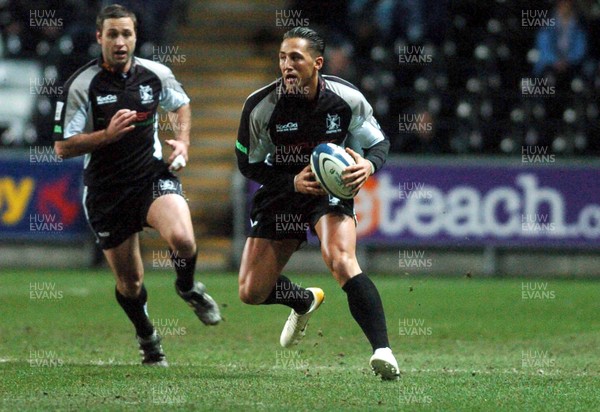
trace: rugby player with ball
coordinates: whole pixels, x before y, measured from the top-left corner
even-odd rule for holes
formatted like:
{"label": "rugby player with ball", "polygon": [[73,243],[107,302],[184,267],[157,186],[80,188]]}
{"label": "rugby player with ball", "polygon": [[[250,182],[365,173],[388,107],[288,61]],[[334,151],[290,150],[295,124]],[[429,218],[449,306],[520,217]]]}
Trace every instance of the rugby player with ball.
{"label": "rugby player with ball", "polygon": [[[323,260],[347,296],[350,312],[369,340],[373,351],[369,362],[373,372],[385,379],[395,379],[400,375],[397,362],[390,348],[382,302],[375,285],[361,269],[356,258],[356,226],[353,199],[369,177],[383,166],[389,149],[389,144],[372,114],[372,107],[353,85],[339,78],[319,74],[323,66],[324,42],[318,33],[305,27],[297,27],[284,34],[279,53],[280,78],[250,95],[244,105],[236,146],[238,165],[242,174],[262,185],[254,197],[251,215],[251,229],[243,252],[239,274],[239,296],[244,303],[256,305],[282,304],[291,308],[291,313],[280,336],[280,343],[284,348],[297,344],[304,336],[308,321],[324,300],[324,292],[319,288],[303,288],[281,274],[291,256],[305,241],[309,227],[319,237]],[[347,190],[327,188],[343,198],[328,194],[317,180],[309,164],[312,151],[323,142],[344,146],[355,164],[345,168],[341,178]],[[342,159],[335,146],[331,146],[333,163]],[[363,149],[364,158],[348,146]],[[314,155],[321,154],[322,146]]]}

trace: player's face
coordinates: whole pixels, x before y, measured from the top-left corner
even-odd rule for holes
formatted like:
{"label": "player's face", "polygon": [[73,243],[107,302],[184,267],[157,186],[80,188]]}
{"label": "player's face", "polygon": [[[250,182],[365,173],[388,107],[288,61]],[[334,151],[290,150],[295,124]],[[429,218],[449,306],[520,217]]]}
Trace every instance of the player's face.
{"label": "player's face", "polygon": [[112,69],[116,71],[125,71],[129,70],[136,43],[136,36],[133,20],[127,16],[122,18],[108,19],[104,20],[103,25],[102,32],[96,31],[97,42],[101,45],[103,58],[104,62]]}
{"label": "player's face", "polygon": [[318,72],[321,68],[323,64],[323,57],[313,57],[308,46],[309,44],[308,40],[301,38],[286,39],[282,42],[279,54],[279,64],[284,84],[287,92],[296,94],[301,93],[313,94],[310,92],[315,92],[318,82]]}

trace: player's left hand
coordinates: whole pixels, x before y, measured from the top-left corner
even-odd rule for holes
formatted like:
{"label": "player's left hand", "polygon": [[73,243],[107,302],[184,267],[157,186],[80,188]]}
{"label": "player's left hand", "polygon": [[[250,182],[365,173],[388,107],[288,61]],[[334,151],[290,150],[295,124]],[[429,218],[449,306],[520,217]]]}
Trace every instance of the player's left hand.
{"label": "player's left hand", "polygon": [[171,164],[178,155],[182,155],[187,163],[188,161],[188,144],[178,140],[171,139],[164,141],[174,150],[169,157],[167,163]]}
{"label": "player's left hand", "polygon": [[356,194],[360,190],[372,173],[372,165],[370,161],[364,158],[350,148],[345,148],[346,152],[356,161],[356,165],[349,166],[342,172],[342,178],[347,187],[353,187],[353,193]]}

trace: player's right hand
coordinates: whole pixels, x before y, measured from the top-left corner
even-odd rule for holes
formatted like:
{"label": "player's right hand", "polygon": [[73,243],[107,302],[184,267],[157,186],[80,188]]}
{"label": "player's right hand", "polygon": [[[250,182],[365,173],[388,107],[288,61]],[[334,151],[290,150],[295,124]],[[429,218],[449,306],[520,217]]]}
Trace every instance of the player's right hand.
{"label": "player's right hand", "polygon": [[134,129],[136,127],[130,123],[132,123],[135,121],[137,116],[137,112],[132,110],[126,109],[121,109],[115,113],[110,122],[108,126],[105,130],[106,139],[112,142],[119,140],[126,133]]}
{"label": "player's right hand", "polygon": [[294,183],[295,191],[299,193],[314,195],[318,196],[327,195],[327,194],[316,180],[316,178],[309,165],[307,165],[304,169],[297,174],[294,179]]}

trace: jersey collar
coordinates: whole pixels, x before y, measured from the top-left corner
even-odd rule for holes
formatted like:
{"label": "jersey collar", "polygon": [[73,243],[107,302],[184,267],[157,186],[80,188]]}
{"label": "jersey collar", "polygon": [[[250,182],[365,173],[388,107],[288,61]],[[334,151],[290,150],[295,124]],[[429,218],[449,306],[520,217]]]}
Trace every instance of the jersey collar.
{"label": "jersey collar", "polygon": [[[102,56],[101,55],[98,59],[98,66],[102,68],[104,70],[110,73],[115,75],[119,73],[114,72],[104,61]],[[134,70],[134,69],[137,65],[137,58],[136,56],[132,56],[132,63],[128,72],[125,73],[125,77],[128,77]]]}
{"label": "jersey collar", "polygon": [[[285,91],[284,80],[281,76],[277,81],[276,85],[276,89],[278,97],[279,98],[289,99],[290,101],[301,102],[306,102],[306,100],[298,98],[293,97],[292,95],[288,95]],[[324,80],[319,73],[318,78],[317,92],[314,100],[310,101],[310,102],[316,103],[321,97],[326,88],[326,84]]]}

